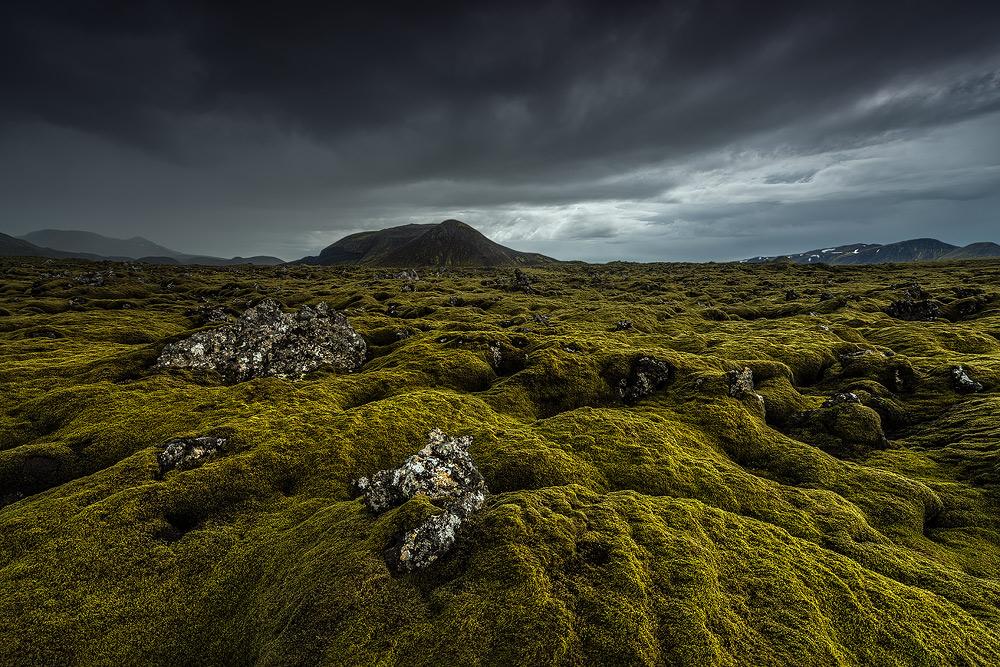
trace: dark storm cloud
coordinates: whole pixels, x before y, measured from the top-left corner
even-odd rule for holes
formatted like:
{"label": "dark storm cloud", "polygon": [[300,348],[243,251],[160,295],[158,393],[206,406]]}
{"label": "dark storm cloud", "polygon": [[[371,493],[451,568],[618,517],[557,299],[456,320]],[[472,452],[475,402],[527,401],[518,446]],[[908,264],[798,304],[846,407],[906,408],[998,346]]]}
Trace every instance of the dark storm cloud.
{"label": "dark storm cloud", "polygon": [[[542,2],[412,3],[345,10],[332,3],[76,2],[6,2],[0,12],[0,173],[15,234],[51,225],[71,214],[104,221],[103,234],[132,227],[140,219],[183,233],[216,229],[220,244],[237,228],[259,237],[280,225],[307,243],[331,242],[343,231],[460,213],[509,240],[604,239],[665,228],[710,236],[723,227],[733,236],[765,233],[796,208],[799,189],[768,197],[763,186],[815,185],[816,173],[834,178],[839,152],[851,151],[851,170],[866,160],[886,160],[872,148],[911,146],[923,136],[1000,113],[1000,12],[981,3]],[[872,206],[893,206],[906,184],[877,199],[843,175],[841,189],[811,190],[831,211],[860,199]],[[926,199],[983,200],[990,185],[962,180],[929,188]],[[727,202],[703,200],[703,189],[729,192],[740,179],[759,187]],[[979,156],[972,166],[990,166],[990,157]]]}

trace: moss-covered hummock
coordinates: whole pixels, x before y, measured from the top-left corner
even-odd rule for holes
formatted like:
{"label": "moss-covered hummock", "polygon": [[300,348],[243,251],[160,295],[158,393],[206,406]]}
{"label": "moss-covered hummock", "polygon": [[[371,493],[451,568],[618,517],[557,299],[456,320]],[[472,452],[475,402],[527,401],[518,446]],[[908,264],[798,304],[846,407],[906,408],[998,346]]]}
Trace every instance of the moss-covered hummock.
{"label": "moss-covered hummock", "polygon": [[[507,270],[420,271],[421,281],[394,279],[395,271],[368,268],[180,267],[20,259],[0,261],[0,663],[4,665],[756,665],[1000,665],[1000,298],[997,261],[843,267],[800,265],[563,265],[527,270],[532,291],[514,290]],[[267,297],[291,310],[323,301],[344,312],[368,345],[368,360],[356,373],[321,367],[299,380],[262,378],[231,384],[214,370],[150,370],[164,346],[210,326],[203,315],[218,306],[232,316]],[[492,494],[462,531],[453,551],[424,570],[394,576],[381,554],[395,536],[443,509],[421,496],[376,517],[351,492],[350,481],[397,465],[420,448],[434,428],[474,438],[470,451]],[[172,438],[223,438],[225,446],[189,466],[161,473],[157,455]],[[901,321],[883,311],[915,282],[942,307],[936,321]],[[738,398],[729,396],[729,371],[752,370],[755,391]],[[655,360],[656,381],[633,393],[641,358]],[[960,364],[983,392],[957,392],[951,370]],[[858,401],[822,407],[835,392],[853,392]],[[105,281],[83,284],[74,277],[97,270]]]}

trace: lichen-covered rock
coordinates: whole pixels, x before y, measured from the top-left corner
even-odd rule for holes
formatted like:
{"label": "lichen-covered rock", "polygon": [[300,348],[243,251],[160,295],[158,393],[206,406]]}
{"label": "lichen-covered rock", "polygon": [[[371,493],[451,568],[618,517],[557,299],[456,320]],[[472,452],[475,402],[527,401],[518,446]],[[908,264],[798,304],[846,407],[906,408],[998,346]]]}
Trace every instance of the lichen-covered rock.
{"label": "lichen-covered rock", "polygon": [[628,377],[620,380],[616,388],[621,399],[627,402],[633,401],[647,396],[667,382],[671,376],[672,368],[669,363],[644,355],[637,360]]}
{"label": "lichen-covered rock", "polygon": [[821,407],[826,408],[832,407],[846,403],[861,403],[860,399],[854,392],[837,392],[824,401]]}
{"label": "lichen-covered rock", "polygon": [[74,280],[81,285],[94,286],[103,286],[105,282],[104,276],[96,272],[83,272],[75,277]]}
{"label": "lichen-covered rock", "polygon": [[329,309],[324,302],[313,308],[303,305],[295,315],[283,312],[280,304],[272,300],[266,300],[249,309],[234,323],[211,330],[197,333],[186,339],[166,346],[153,368],[158,369],[167,367],[216,370],[232,381],[240,382],[257,377],[274,376],[295,378],[324,364],[347,370],[355,369],[365,363],[366,345],[362,337],[353,329],[344,315]]}
{"label": "lichen-covered rock", "polygon": [[729,387],[729,396],[736,398],[741,398],[746,395],[750,395],[754,394],[753,372],[749,367],[745,367],[742,371],[733,370],[728,373]]}
{"label": "lichen-covered rock", "polygon": [[381,513],[416,496],[425,496],[431,499],[446,501],[445,512],[431,517],[416,528],[405,533],[385,553],[387,565],[395,572],[409,572],[429,565],[449,550],[456,540],[456,533],[462,522],[481,507],[488,492],[485,482],[468,451],[472,441],[471,435],[450,438],[437,428],[428,433],[429,443],[416,454],[410,457],[395,469],[378,471],[369,478],[362,477],[353,484],[363,495],[366,504],[372,512]]}
{"label": "lichen-covered rock", "polygon": [[226,438],[207,436],[198,437],[173,439],[163,445],[164,449],[157,456],[160,474],[176,469],[188,469],[200,464],[202,460],[218,452],[226,443]]}
{"label": "lichen-covered rock", "polygon": [[400,280],[416,281],[420,279],[418,274],[415,270],[411,268],[412,269],[406,269],[395,274],[393,278]]}
{"label": "lichen-covered rock", "polygon": [[935,321],[939,315],[939,308],[938,303],[929,299],[913,300],[908,298],[901,300],[894,301],[883,311],[894,318],[909,321]]}
{"label": "lichen-covered rock", "polygon": [[982,391],[984,387],[981,383],[971,379],[966,372],[963,366],[960,365],[953,368],[951,372],[953,380],[953,385],[956,391],[963,393],[973,393]]}

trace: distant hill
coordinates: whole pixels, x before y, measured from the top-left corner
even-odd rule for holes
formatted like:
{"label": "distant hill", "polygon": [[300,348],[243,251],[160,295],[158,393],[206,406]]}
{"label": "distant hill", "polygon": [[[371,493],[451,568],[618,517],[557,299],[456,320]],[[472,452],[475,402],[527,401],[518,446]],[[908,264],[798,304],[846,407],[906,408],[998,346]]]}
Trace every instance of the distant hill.
{"label": "distant hill", "polygon": [[955,248],[944,255],[939,259],[964,259],[975,258],[1000,257],[1000,245],[992,242],[978,242],[963,247]]}
{"label": "distant hill", "polygon": [[0,256],[31,256],[58,259],[74,258],[81,259],[99,260],[104,259],[96,255],[63,251],[47,247],[41,247],[25,240],[0,233]]}
{"label": "distant hill", "polygon": [[292,264],[327,265],[360,264],[372,259],[383,256],[395,250],[436,226],[435,224],[411,224],[381,230],[356,233],[345,237],[322,250],[318,256],[310,256],[289,263]]}
{"label": "distant hill", "polygon": [[447,220],[439,224],[421,225],[409,225],[350,235],[327,247],[317,256],[303,258],[291,263],[320,265],[357,264],[384,266],[477,266],[536,265],[558,261],[543,255],[517,251],[494,242],[472,227],[458,220]]}
{"label": "distant hill", "polygon": [[745,263],[755,263],[783,261],[806,264],[820,262],[837,265],[847,265],[936,260],[941,259],[959,259],[989,257],[1000,257],[1000,245],[989,242],[974,243],[964,247],[955,246],[935,239],[921,238],[883,245],[877,244],[852,244],[825,248],[784,256],[760,256],[741,261]]}
{"label": "distant hill", "polygon": [[183,254],[164,247],[138,236],[128,239],[117,239],[86,231],[45,229],[27,234],[20,238],[38,246],[60,249],[66,251],[88,253],[105,257],[120,257],[134,259],[151,256],[172,257],[179,260]]}
{"label": "distant hill", "polygon": [[[117,239],[86,231],[46,229],[29,233],[16,240],[35,248],[35,251],[26,250],[18,254],[51,257],[74,257],[98,260],[135,260],[150,263],[177,264],[198,264],[220,266],[240,264],[275,265],[285,263],[281,258],[266,256],[223,258],[219,257],[187,254],[170,249],[138,236],[130,239]],[[59,254],[44,254],[45,251]]]}

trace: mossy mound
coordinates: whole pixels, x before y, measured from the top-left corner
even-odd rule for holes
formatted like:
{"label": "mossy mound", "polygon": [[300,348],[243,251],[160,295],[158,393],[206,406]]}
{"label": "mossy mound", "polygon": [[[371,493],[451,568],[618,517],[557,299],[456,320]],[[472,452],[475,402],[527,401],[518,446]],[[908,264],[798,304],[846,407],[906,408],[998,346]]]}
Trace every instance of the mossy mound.
{"label": "mossy mound", "polygon": [[[995,259],[928,265],[845,267],[797,265],[561,265],[531,270],[532,291],[512,289],[514,276],[506,270],[462,268],[404,280],[375,268],[146,266],[21,258],[0,268],[0,510],[0,662],[7,665],[808,665],[1000,665],[1000,404],[1000,316]],[[162,347],[211,325],[204,314],[236,315],[267,297],[290,310],[324,301],[343,311],[368,344],[367,362],[354,373],[323,367],[298,380],[264,378],[232,384],[212,371],[150,370]],[[493,494],[461,531],[453,551],[424,570],[394,576],[381,555],[395,535],[443,510],[423,496],[376,516],[351,494],[351,480],[396,466],[420,448],[431,428],[474,437],[470,451]],[[194,466],[161,472],[156,456],[172,438],[221,437],[226,445]],[[896,320],[882,311],[916,281],[948,317],[931,322]],[[754,391],[731,398],[728,372],[751,369]],[[950,370],[960,364],[984,390],[957,392]],[[852,392],[851,402],[823,405],[836,392]]]}

